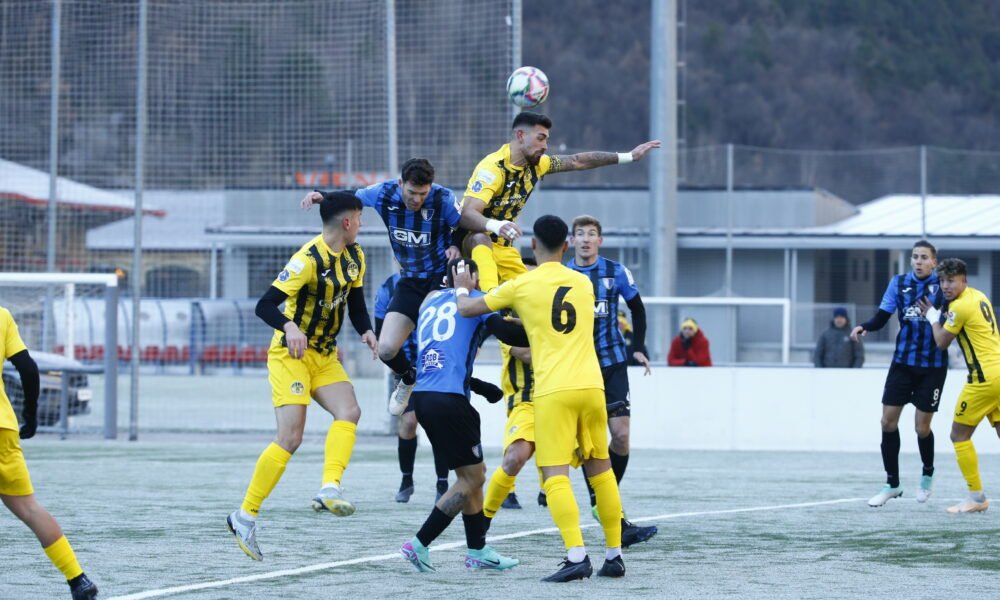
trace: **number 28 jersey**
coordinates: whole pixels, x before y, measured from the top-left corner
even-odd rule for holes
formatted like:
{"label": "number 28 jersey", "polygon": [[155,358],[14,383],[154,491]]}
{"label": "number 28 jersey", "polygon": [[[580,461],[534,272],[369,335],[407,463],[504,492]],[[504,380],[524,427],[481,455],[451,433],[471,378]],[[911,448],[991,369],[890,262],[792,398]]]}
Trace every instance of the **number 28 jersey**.
{"label": "number 28 jersey", "polygon": [[565,390],[588,389],[604,389],[602,375],[593,339],[595,294],[590,278],[556,262],[545,262],[537,268],[493,289],[484,298],[490,310],[513,308],[522,320],[531,348],[536,397]]}
{"label": "number 28 jersey", "polygon": [[[415,332],[418,340],[418,355],[416,367],[417,378],[414,392],[433,392],[457,394],[469,398],[469,383],[476,354],[480,345],[487,335],[486,322],[494,313],[465,318],[458,314],[455,289],[446,289],[429,295],[421,308]],[[482,296],[482,292],[472,291],[472,297]]]}

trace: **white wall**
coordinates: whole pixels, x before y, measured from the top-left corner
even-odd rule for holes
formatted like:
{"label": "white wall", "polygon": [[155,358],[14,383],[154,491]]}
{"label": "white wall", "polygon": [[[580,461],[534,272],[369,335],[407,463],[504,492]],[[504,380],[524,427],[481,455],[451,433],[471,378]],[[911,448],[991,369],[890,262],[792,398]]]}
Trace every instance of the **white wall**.
{"label": "white wall", "polygon": [[[739,368],[678,368],[656,367],[650,377],[643,377],[641,368],[629,368],[632,404],[631,443],[633,448],[662,449],[836,451],[878,452],[880,441],[881,394],[887,369]],[[942,395],[941,407],[932,424],[941,466],[954,456],[949,437],[953,407],[965,381],[965,370],[950,370]],[[484,446],[501,447],[506,415],[502,405],[490,405],[474,395],[474,403],[481,416]],[[979,453],[1000,453],[1000,442],[993,428],[981,423],[973,439]],[[906,407],[900,425],[903,452],[917,452],[913,423],[914,408]],[[476,369],[476,377],[495,380],[495,365],[483,365]]]}

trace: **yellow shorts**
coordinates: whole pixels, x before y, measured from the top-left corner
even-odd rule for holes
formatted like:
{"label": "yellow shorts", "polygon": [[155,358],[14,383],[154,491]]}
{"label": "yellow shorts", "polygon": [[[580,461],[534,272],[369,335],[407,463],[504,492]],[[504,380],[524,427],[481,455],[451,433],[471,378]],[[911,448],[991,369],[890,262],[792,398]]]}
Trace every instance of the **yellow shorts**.
{"label": "yellow shorts", "polygon": [[493,257],[497,267],[499,282],[500,284],[513,279],[522,274],[527,272],[520,253],[517,248],[502,246],[495,244],[493,246]]}
{"label": "yellow shorts", "polygon": [[540,467],[545,467],[574,464],[574,453],[578,451],[580,459],[609,459],[606,404],[603,390],[596,388],[562,391],[534,397],[536,432],[536,464]]}
{"label": "yellow shorts", "polygon": [[995,426],[1000,420],[1000,378],[993,378],[985,383],[966,383],[961,392],[956,404],[954,416],[954,422],[974,427],[978,425],[984,417],[988,419],[991,426]]}
{"label": "yellow shorts", "polygon": [[19,442],[19,434],[17,430],[7,429],[0,429],[0,495],[9,496],[26,496],[34,493],[26,463]]}
{"label": "yellow shorts", "polygon": [[505,453],[507,448],[516,441],[521,440],[534,444],[535,440],[535,421],[534,406],[532,402],[523,402],[514,406],[509,415],[505,426],[504,443],[503,449]]}
{"label": "yellow shorts", "polygon": [[275,407],[286,405],[310,405],[312,393],[317,389],[324,386],[344,382],[351,383],[335,352],[324,355],[311,348],[307,348],[302,359],[291,358],[286,347],[273,343],[268,351],[268,379],[272,389],[272,402]]}

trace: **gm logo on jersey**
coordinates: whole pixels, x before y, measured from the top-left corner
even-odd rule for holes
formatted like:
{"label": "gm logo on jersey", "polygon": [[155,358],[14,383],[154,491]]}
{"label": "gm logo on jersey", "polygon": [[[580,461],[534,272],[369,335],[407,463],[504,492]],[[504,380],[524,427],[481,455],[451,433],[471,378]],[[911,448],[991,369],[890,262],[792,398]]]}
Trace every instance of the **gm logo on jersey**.
{"label": "gm logo on jersey", "polygon": [[609,313],[608,310],[608,301],[604,300],[595,302],[595,317],[607,317]]}
{"label": "gm logo on jersey", "polygon": [[427,232],[423,232],[400,228],[391,228],[390,234],[393,240],[402,245],[408,247],[421,247],[430,245],[430,234]]}
{"label": "gm logo on jersey", "polygon": [[904,312],[903,318],[907,320],[919,320],[923,319],[923,315],[920,310],[919,306],[913,305],[906,308]]}

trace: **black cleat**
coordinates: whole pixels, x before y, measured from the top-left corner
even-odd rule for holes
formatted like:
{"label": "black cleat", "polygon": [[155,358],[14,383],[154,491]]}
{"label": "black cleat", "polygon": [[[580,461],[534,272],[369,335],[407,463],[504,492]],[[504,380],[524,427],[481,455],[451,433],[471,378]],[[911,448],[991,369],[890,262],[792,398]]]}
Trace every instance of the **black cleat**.
{"label": "black cleat", "polygon": [[73,600],[90,600],[97,598],[98,592],[97,586],[84,574],[82,573],[68,582],[71,592]]}
{"label": "black cleat", "polygon": [[404,482],[401,486],[395,497],[395,501],[401,503],[407,503],[415,490],[414,486],[411,484],[407,486]]}
{"label": "black cleat", "polygon": [[635,544],[647,541],[653,537],[659,532],[657,526],[638,526],[633,524],[627,520],[623,519],[622,522],[621,543],[623,548],[627,548]]}
{"label": "black cleat", "polygon": [[503,502],[501,506],[507,509],[522,509],[515,492],[510,492]]}
{"label": "black cleat", "polygon": [[547,507],[547,497],[544,491],[539,491],[537,499],[538,506]]}
{"label": "black cleat", "polygon": [[598,576],[603,577],[619,578],[625,576],[625,567],[621,554],[613,559],[606,561],[598,572]]}
{"label": "black cleat", "polygon": [[588,578],[592,575],[593,571],[592,565],[589,556],[585,556],[582,562],[576,563],[570,562],[568,558],[560,563],[560,569],[551,575],[542,579],[542,581],[553,582],[566,582],[581,579]]}

